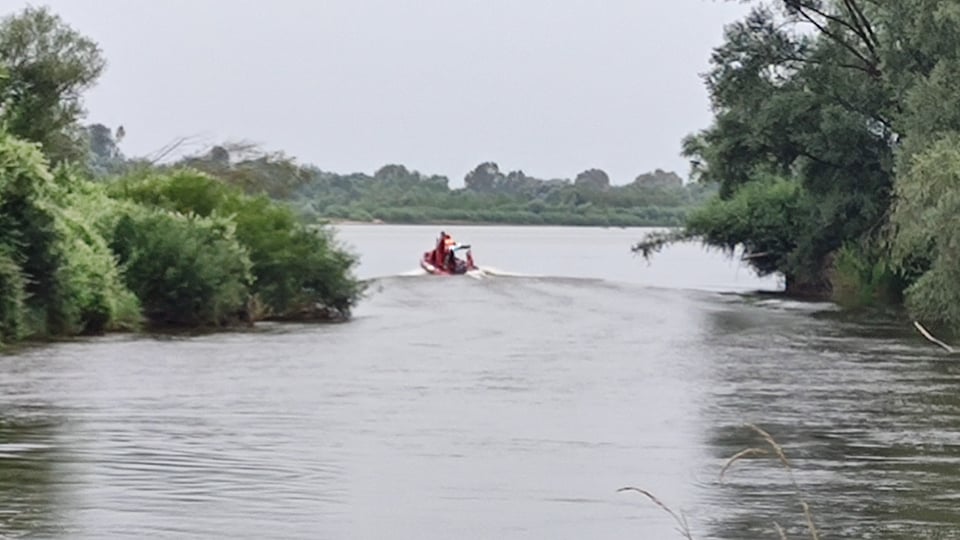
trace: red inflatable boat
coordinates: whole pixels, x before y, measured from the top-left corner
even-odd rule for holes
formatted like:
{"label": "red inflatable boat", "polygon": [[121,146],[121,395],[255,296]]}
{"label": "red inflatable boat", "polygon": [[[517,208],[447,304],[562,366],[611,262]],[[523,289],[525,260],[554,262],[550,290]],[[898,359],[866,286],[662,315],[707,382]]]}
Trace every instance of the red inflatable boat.
{"label": "red inflatable boat", "polygon": [[[478,269],[474,262],[470,245],[462,245],[454,242],[450,236],[442,232],[440,238],[435,249],[424,253],[420,261],[420,265],[426,272],[436,275],[460,275]],[[456,251],[466,251],[464,260],[456,257]]]}

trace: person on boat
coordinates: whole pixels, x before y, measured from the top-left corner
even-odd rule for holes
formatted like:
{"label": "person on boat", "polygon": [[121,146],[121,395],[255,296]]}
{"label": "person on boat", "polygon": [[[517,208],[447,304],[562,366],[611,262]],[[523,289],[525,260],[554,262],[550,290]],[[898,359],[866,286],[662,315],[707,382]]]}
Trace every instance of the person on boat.
{"label": "person on boat", "polygon": [[430,263],[439,268],[442,268],[445,260],[445,240],[447,236],[445,231],[441,231],[436,244],[435,248],[431,254],[431,258]]}
{"label": "person on boat", "polygon": [[457,268],[457,264],[458,260],[453,250],[449,250],[445,263],[446,269],[450,272],[455,272]]}
{"label": "person on boat", "polygon": [[445,267],[449,255],[452,255],[452,250],[456,243],[451,236],[443,231],[441,231],[437,247],[434,254],[436,263],[435,266],[441,267]]}

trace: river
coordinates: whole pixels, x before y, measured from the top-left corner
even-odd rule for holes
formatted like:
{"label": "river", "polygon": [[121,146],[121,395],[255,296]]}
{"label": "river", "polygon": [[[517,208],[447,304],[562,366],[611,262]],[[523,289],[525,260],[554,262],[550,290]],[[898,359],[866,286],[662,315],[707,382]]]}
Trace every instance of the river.
{"label": "river", "polygon": [[[823,539],[960,539],[960,364],[926,342],[895,316],[845,314],[824,303],[794,302],[756,291],[776,291],[776,278],[759,279],[736,261],[693,245],[672,246],[648,263],[628,250],[644,231],[633,229],[509,227],[448,227],[456,240],[471,244],[484,276],[434,277],[419,275],[416,258],[431,246],[440,227],[343,225],[338,236],[363,257],[357,274],[373,281],[352,322],[337,325],[263,324],[254,329],[211,335],[117,335],[32,347],[0,357],[0,537],[125,538],[658,539],[682,538],[671,516],[640,493],[617,491],[629,485],[647,490],[687,519],[694,539],[778,538],[774,521],[792,538],[810,538],[800,501],[803,496]],[[788,472],[774,456],[737,460],[719,481],[726,460],[744,448],[765,444],[745,423],[765,428],[782,446],[791,467]]]}

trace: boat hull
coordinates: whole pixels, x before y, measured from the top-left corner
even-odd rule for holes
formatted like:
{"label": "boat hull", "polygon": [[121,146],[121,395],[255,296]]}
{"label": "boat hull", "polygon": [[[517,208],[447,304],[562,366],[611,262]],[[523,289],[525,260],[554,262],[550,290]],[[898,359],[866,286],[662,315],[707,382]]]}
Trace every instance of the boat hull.
{"label": "boat hull", "polygon": [[431,252],[427,252],[420,258],[420,267],[429,274],[436,275],[462,275],[473,270],[477,270],[470,253],[468,252],[466,261],[461,261],[463,264],[452,270],[445,268],[438,267],[431,262]]}

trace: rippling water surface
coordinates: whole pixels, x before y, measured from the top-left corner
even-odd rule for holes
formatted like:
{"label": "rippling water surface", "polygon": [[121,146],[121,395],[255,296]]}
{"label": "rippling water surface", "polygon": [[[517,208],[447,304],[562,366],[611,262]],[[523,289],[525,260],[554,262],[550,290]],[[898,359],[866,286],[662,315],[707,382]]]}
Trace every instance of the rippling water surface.
{"label": "rippling water surface", "polygon": [[931,347],[896,317],[842,315],[827,304],[797,303],[753,291],[778,289],[776,280],[759,280],[726,258],[689,245],[671,248],[648,264],[628,253],[640,230],[484,227],[450,227],[456,239],[473,244],[477,262],[491,271],[486,276],[441,278],[417,275],[416,260],[438,234],[435,227],[343,226],[340,237],[362,255],[361,277],[375,279],[353,322],[339,325],[262,325],[255,330],[202,336],[112,336],[27,349],[0,357],[0,537],[109,538],[680,538],[669,515],[638,493],[616,493],[624,485],[647,489],[688,519],[695,538],[776,538],[775,521],[793,538],[809,538],[792,477],[774,458],[739,460],[717,481],[727,457],[763,441],[741,424],[757,423],[781,443],[823,538],[960,539],[960,364]]}

